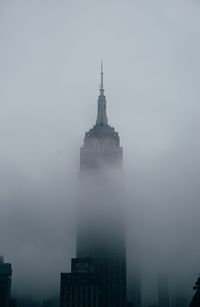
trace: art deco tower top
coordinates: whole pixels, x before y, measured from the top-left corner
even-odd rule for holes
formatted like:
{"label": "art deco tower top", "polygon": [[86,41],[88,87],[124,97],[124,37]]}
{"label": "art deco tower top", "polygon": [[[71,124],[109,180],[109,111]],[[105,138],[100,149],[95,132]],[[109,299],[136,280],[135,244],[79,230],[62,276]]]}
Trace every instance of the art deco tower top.
{"label": "art deco tower top", "polygon": [[81,149],[80,160],[80,168],[90,170],[88,169],[93,169],[100,168],[103,166],[122,166],[122,149],[120,146],[120,141],[119,136],[115,129],[109,125],[106,112],[106,98],[104,94],[103,73],[103,63],[101,63],[101,72],[100,93],[98,97],[98,102],[97,117],[96,122],[92,129],[85,133],[84,145]]}

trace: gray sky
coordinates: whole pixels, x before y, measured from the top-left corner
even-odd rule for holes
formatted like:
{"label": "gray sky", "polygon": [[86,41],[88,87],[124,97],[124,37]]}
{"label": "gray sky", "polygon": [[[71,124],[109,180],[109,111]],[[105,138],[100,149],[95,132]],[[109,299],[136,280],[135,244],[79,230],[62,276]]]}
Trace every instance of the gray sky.
{"label": "gray sky", "polygon": [[[25,284],[28,288],[34,282],[34,290],[38,291],[36,281],[39,275],[42,281],[49,277],[43,290],[47,295],[58,283],[54,276],[62,270],[66,270],[68,261],[74,250],[73,233],[73,223],[75,212],[72,199],[76,189],[76,180],[79,164],[79,149],[83,141],[84,132],[93,125],[96,115],[96,104],[98,92],[100,61],[104,58],[105,86],[109,121],[119,133],[124,151],[124,161],[129,191],[134,190],[134,195],[130,194],[130,208],[133,218],[138,214],[140,222],[135,221],[135,231],[144,243],[143,250],[153,259],[155,253],[160,255],[161,262],[170,262],[169,268],[173,271],[172,261],[180,274],[184,272],[189,287],[199,270],[200,247],[198,246],[199,220],[200,143],[199,139],[200,119],[199,97],[200,65],[199,57],[200,51],[200,5],[198,0],[106,1],[88,0],[82,1],[56,0],[12,1],[0,0],[0,81],[1,85],[0,100],[0,231],[1,249],[7,260],[13,263],[16,282],[20,276],[20,285],[15,282],[15,288],[21,293]],[[152,242],[149,247],[147,242]]]}

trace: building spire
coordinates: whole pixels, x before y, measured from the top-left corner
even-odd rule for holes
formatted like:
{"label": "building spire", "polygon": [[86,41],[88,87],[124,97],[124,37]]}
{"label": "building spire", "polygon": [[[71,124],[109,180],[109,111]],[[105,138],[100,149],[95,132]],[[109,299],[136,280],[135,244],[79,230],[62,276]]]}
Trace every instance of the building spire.
{"label": "building spire", "polygon": [[103,76],[104,75],[103,70],[103,61],[101,61],[101,77],[100,90],[100,94],[98,100],[98,112],[97,116],[96,125],[105,126],[109,123],[108,122],[106,114],[106,99],[104,93]]}
{"label": "building spire", "polygon": [[103,59],[101,62],[101,77],[100,90],[100,94],[102,90],[103,93],[104,92],[103,79]]}

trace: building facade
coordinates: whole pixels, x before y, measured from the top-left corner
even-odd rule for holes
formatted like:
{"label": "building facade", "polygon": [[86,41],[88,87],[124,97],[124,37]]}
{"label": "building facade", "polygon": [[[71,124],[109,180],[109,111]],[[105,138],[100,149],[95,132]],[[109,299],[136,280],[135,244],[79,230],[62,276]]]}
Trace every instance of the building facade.
{"label": "building facade", "polygon": [[94,272],[93,261],[89,258],[80,259],[76,258],[77,259],[72,259],[71,273],[61,273],[61,286],[60,291],[61,295],[60,304],[61,307],[72,307],[76,306],[83,307],[100,307],[100,300],[101,294],[99,286],[99,280],[98,276]]}
{"label": "building facade", "polygon": [[11,264],[7,263],[5,263],[3,257],[0,257],[0,306],[3,307],[8,307],[10,306],[11,298],[11,281],[12,271]]}

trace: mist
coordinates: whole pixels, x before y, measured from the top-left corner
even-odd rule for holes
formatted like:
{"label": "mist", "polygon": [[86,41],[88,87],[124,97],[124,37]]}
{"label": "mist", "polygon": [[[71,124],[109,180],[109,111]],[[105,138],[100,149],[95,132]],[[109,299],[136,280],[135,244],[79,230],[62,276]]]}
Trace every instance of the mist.
{"label": "mist", "polygon": [[199,271],[200,247],[198,243],[199,221],[200,144],[199,140],[200,118],[199,96],[200,64],[199,60],[200,48],[200,5],[198,1],[173,0],[133,1],[55,1],[8,1],[2,0],[0,4],[0,80],[1,84],[0,101],[0,252],[13,265],[13,291],[18,295],[32,295],[43,299],[59,291],[59,273],[69,269],[71,257],[75,255],[77,185],[79,168],[79,150],[83,143],[84,134],[95,123],[99,80],[100,60],[104,59],[105,87],[109,122],[118,131],[124,154],[124,170],[123,181],[129,243],[130,259],[139,258],[147,296],[154,300],[154,286],[149,279],[156,279],[157,273],[165,269],[174,283],[189,292]]}

